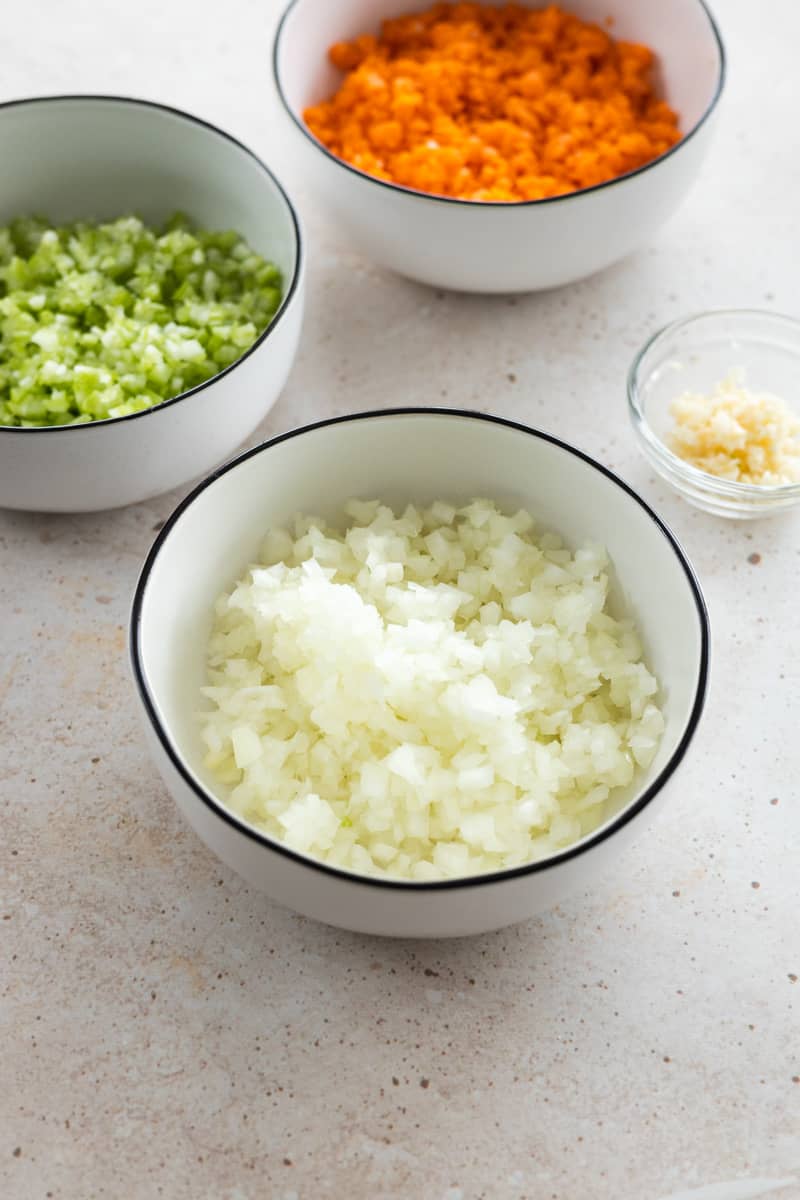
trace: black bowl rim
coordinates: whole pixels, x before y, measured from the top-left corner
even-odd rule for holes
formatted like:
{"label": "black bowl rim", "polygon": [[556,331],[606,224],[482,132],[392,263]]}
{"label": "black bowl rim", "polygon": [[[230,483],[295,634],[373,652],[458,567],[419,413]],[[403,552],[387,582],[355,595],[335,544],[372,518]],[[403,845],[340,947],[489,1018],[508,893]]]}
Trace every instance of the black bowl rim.
{"label": "black bowl rim", "polygon": [[[443,408],[400,407],[383,410],[374,410],[331,418],[288,431],[247,450],[214,471],[199,484],[177,506],[157,536],[147,556],[136,585],[130,618],[129,651],[134,683],[150,723],[166,755],[184,782],[212,813],[252,841],[298,865],[340,881],[368,888],[401,891],[446,891],[504,883],[540,873],[573,860],[606,841],[639,815],[663,788],[682,761],[695,734],[706,702],[709,672],[710,623],[703,595],[692,567],[674,534],[652,508],[620,477],[582,451],[552,435],[508,419],[473,411]],[[246,461],[286,441],[328,426],[397,417],[442,416],[499,425],[548,443],[582,460],[616,485],[647,514],[669,544],[682,567],[696,607],[701,643],[698,675],[693,706],[678,745],[658,776],[635,801],[626,806],[609,824],[583,840],[550,857],[506,870],[448,880],[419,881],[363,876],[298,853],[243,821],[196,781],[162,724],[143,666],[140,643],[143,601],[152,569],[168,537],[185,510],[211,485]]]}
{"label": "black bowl rim", "polygon": [[108,94],[75,93],[19,98],[0,103],[0,119],[3,112],[13,108],[61,102],[97,102],[136,106],[161,112],[199,126],[231,143],[252,158],[272,183],[285,203],[293,225],[296,249],[296,259],[292,278],[274,318],[247,350],[231,363],[205,381],[148,409],[118,417],[111,417],[79,424],[27,427],[0,425],[0,435],[41,435],[45,433],[74,433],[123,423],[153,416],[167,408],[189,398],[215,383],[233,371],[262,345],[276,327],[292,302],[304,273],[305,265],[305,248],[302,230],[296,210],[285,188],[273,172],[255,152],[233,135],[215,124],[182,109],[151,100],[128,96]]}
{"label": "black bowl rim", "polygon": [[331,161],[363,180],[387,190],[436,203],[453,205],[469,209],[524,209],[567,202],[610,188],[641,175],[669,159],[691,140],[707,122],[716,108],[724,90],[727,76],[727,54],[719,26],[706,0],[696,0],[706,17],[717,47],[719,58],[718,76],[714,93],[705,111],[690,130],[682,136],[676,144],[656,158],[631,171],[594,185],[552,197],[523,201],[481,201],[439,195],[422,191],[373,176],[332,153],[308,128],[289,103],[284,92],[279,65],[279,52],[286,22],[300,0],[290,0],[280,20],[273,40],[272,71],[277,93],[284,109],[296,127],[310,143]]}

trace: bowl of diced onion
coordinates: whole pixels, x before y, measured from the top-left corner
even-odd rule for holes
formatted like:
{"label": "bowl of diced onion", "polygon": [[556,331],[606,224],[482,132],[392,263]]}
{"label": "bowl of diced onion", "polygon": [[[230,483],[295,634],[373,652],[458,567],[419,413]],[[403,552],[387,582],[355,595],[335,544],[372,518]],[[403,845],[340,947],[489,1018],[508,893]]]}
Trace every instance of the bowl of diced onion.
{"label": "bowl of diced onion", "polygon": [[690,503],[708,513],[731,519],[757,519],[788,511],[800,502],[800,320],[761,310],[718,310],[680,319],[655,334],[636,356],[628,377],[628,412],[642,454],[659,476]]}
{"label": "bowl of diced onion", "polygon": [[44,511],[90,511],[138,502],[197,477],[223,460],[249,436],[279,395],[294,359],[302,320],[304,260],[300,228],[292,203],[267,166],[239,141],[196,117],[158,104],[118,97],[66,96],[13,101],[0,106],[0,159],[4,167],[0,200],[0,507]]}
{"label": "bowl of diced onion", "polygon": [[705,606],[691,567],[670,531],[628,486],[581,452],[545,434],[499,419],[466,412],[406,409],[355,415],[292,431],[240,456],[207,479],[178,507],[156,539],[138,582],[131,616],[130,649],[134,680],[155,765],[187,820],[214,853],[252,884],[298,912],[347,929],[394,936],[450,936],[476,933],[523,920],[608,872],[660,807],[698,729],[707,687],[709,634]]}

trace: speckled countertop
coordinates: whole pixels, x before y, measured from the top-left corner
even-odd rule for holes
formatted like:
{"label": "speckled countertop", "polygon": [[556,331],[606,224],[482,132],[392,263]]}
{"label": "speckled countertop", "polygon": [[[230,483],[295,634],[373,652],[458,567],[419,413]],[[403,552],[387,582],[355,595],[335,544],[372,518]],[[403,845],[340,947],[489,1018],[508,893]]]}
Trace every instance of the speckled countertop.
{"label": "speckled countertop", "polygon": [[654,828],[605,883],[544,918],[490,937],[442,944],[389,943],[340,933],[278,909],[222,868],[182,822],[148,761],[128,680],[124,633],[132,587],[145,551],[179,494],[116,513],[67,519],[0,513],[0,798],[2,802],[2,1054],[0,1194],[5,1200],[92,1200],[96,1197],[237,1200],[428,1198],[435,1200],[661,1200],[740,1179],[751,1182],[697,1192],[697,1200],[744,1200],[783,1180],[785,1200],[800,1199],[800,946],[798,942],[800,640],[797,635],[800,517],[736,527],[697,513],[663,490],[638,457],[626,424],[623,377],[634,350],[663,321],[709,305],[749,305],[798,312],[800,156],[793,152],[800,5],[778,0],[765,7],[745,0],[717,0],[733,66],[718,137],[701,185],[650,248],[594,280],[548,296],[490,300],[435,293],[385,274],[353,256],[299,182],[270,97],[267,49],[278,5],[270,0],[228,0],[224,10],[187,0],[33,1],[3,11],[1,97],[83,90],[145,95],[191,109],[240,135],[277,167],[299,202],[310,234],[309,304],[302,348],[289,384],[258,437],[332,414],[401,403],[447,403],[500,413],[554,431],[608,462],[657,506],[685,543],[707,592],[716,655],[710,703],[697,750],[681,775],[682,788]]}

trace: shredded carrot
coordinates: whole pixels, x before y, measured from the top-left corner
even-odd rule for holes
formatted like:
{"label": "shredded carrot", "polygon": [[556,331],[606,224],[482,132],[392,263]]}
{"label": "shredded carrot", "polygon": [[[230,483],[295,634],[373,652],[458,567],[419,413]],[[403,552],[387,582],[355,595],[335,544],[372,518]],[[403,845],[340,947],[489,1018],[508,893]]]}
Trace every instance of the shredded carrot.
{"label": "shredded carrot", "polygon": [[438,3],[427,11],[384,21],[379,38],[368,34],[330,48],[330,61],[347,74],[333,98],[308,108],[303,115],[311,132],[335,155],[371,175],[423,192],[479,201],[526,201],[555,196],[602,183],[650,162],[680,140],[677,114],[655,93],[655,54],[645,46],[616,40],[598,26],[584,22],[554,5],[535,10],[515,4],[492,8],[478,3]]}

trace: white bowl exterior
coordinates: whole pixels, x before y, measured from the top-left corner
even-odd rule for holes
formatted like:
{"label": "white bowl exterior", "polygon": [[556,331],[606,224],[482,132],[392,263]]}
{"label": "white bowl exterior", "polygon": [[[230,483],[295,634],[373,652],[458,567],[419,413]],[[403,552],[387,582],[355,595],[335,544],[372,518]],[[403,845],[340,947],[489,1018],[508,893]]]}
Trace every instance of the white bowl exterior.
{"label": "white bowl exterior", "polygon": [[325,874],[314,867],[290,859],[222,819],[202,801],[176,769],[148,722],[145,728],[153,759],[167,788],[195,833],[223,862],[256,889],[267,893],[273,900],[305,916],[354,932],[391,937],[435,938],[476,935],[519,923],[560,903],[572,893],[587,889],[605,874],[610,874],[621,853],[630,847],[663,806],[675,777],[637,818],[590,851],[534,874],[450,889],[428,890],[411,887],[401,891],[378,888],[363,879]]}
{"label": "white bowl exterior", "polygon": [[551,205],[504,207],[448,204],[397,189],[386,189],[365,177],[348,172],[298,132],[296,139],[310,178],[360,253],[399,274],[435,287],[485,294],[522,293],[562,286],[596,273],[636,250],[673,214],[695,180],[708,147],[714,124],[713,118],[676,152],[644,171],[608,188],[568,196]]}
{"label": "white bowl exterior", "polygon": [[[602,269],[638,248],[675,211],[698,175],[715,124],[712,117],[670,153],[647,169],[601,188],[537,204],[504,205],[456,204],[385,186],[340,164],[293,124],[309,177],[355,245],[367,256],[401,274],[435,286],[475,292],[524,292],[563,285]],[[646,42],[658,51],[664,92],[681,115],[685,132],[693,129],[713,104],[722,73],[721,53],[709,15],[699,0],[676,0],[667,7],[656,0],[578,0],[569,7],[581,17],[601,23],[613,16],[615,36]],[[276,46],[276,69],[286,102],[298,121],[306,106],[332,93],[340,77],[327,61],[327,49],[332,43],[378,27],[382,18],[398,13],[397,0],[351,0],[331,6],[324,0],[297,0],[287,15]]]}
{"label": "white bowl exterior", "polygon": [[[370,932],[416,935],[475,932],[519,920],[546,907],[608,865],[617,849],[653,810],[652,802],[610,837],[586,848],[576,857],[521,877],[474,885],[478,900],[469,886],[453,891],[433,890],[426,900],[420,887],[387,888],[323,871],[248,835],[189,784],[213,796],[221,791],[202,766],[203,751],[194,715],[205,674],[204,652],[215,598],[240,576],[270,525],[283,525],[298,509],[336,520],[346,498],[378,496],[394,505],[488,495],[506,507],[523,505],[539,516],[541,526],[559,530],[572,545],[598,540],[609,548],[616,577],[612,603],[636,614],[649,662],[661,682],[660,703],[668,725],[657,759],[642,781],[619,798],[618,808],[633,802],[666,765],[683,738],[692,716],[703,671],[703,625],[694,591],[673,546],[648,512],[611,478],[566,448],[504,424],[466,415],[429,412],[377,415],[317,427],[286,437],[240,460],[197,494],[168,529],[143,586],[137,634],[143,677],[169,748],[153,737],[156,761],[168,787],[203,840],[231,866],[278,901],[335,924]],[[176,767],[176,760],[185,766],[189,780]]]}
{"label": "white bowl exterior", "polygon": [[287,297],[266,338],[232,368],[184,399],[155,408],[140,416],[75,428],[21,431],[0,428],[0,507],[40,511],[89,511],[130,504],[168,490],[201,474],[230,455],[255,428],[282,391],[296,352],[303,315],[304,271],[294,214],[279,187],[247,150],[211,127],[165,108],[110,98],[56,98],[0,108],[0,161],[3,165],[0,225],[20,216],[43,213],[58,223],[78,219],[107,219],[133,212],[155,223],[182,209],[205,228],[237,229],[256,250],[281,266]]}

